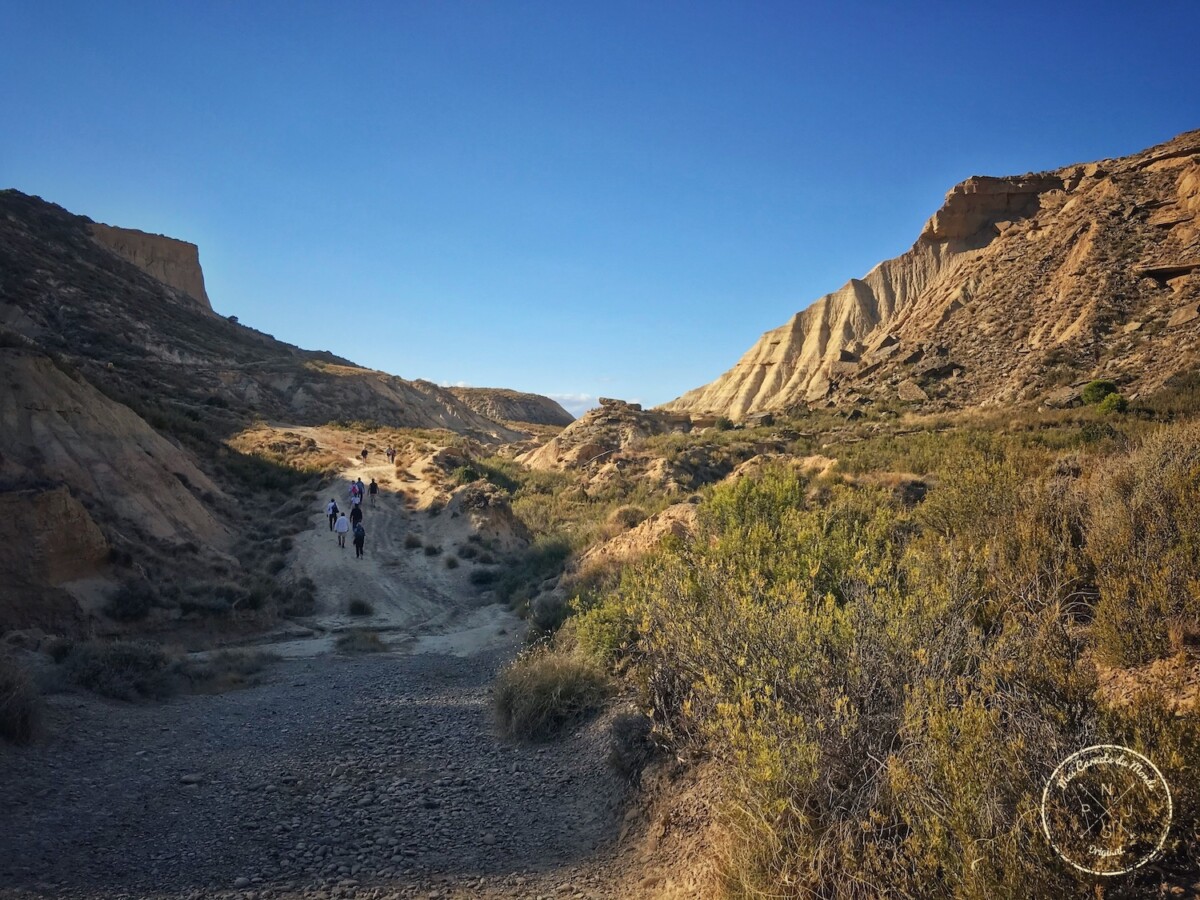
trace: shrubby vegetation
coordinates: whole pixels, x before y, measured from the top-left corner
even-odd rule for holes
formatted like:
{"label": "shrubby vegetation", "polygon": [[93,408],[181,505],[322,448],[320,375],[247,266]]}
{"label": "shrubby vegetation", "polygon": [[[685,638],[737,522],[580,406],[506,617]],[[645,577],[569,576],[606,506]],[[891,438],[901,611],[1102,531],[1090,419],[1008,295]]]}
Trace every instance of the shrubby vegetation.
{"label": "shrubby vegetation", "polygon": [[[624,570],[589,573],[575,581],[574,615],[549,645],[522,659],[497,685],[501,722],[543,720],[561,679],[567,696],[588,663],[628,674],[652,718],[654,740],[680,758],[716,758],[723,778],[724,886],[733,897],[1057,897],[1081,895],[1087,884],[1048,849],[1037,817],[1041,791],[1049,772],[1070,753],[1090,743],[1121,742],[1155,759],[1176,793],[1175,854],[1200,829],[1200,710],[1130,671],[1121,694],[1100,689],[1101,675],[1198,651],[1200,635],[1200,425],[1161,425],[1184,409],[1189,386],[1181,385],[1173,400],[1140,403],[1117,428],[1093,408],[1026,416],[1004,428],[982,416],[943,423],[941,433],[877,434],[822,450],[841,458],[843,475],[816,479],[784,463],[715,489],[701,505],[699,531],[690,542],[674,539]],[[910,472],[927,480],[929,489],[921,503],[899,496],[878,473]],[[509,725],[512,734],[542,732]]]}

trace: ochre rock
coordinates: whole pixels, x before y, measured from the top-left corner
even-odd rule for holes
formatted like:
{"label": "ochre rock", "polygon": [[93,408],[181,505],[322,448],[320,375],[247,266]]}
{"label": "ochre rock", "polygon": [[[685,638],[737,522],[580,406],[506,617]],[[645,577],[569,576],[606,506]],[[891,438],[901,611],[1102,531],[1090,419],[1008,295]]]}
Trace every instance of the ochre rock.
{"label": "ochre rock", "polygon": [[91,229],[94,240],[135,265],[153,277],[193,298],[205,308],[211,311],[211,305],[205,289],[203,273],[200,265],[198,247],[194,244],[161,235],[149,234],[141,231],[93,223]]}
{"label": "ochre rock", "polygon": [[[1175,374],[1199,365],[1200,247],[1200,129],[1129,157],[1038,174],[1002,178],[972,177],[952,189],[911,248],[795,314],[786,324],[767,332],[726,373],[664,405],[664,409],[706,418],[722,416],[741,421],[756,413],[786,410],[801,402],[847,404],[850,397],[894,396],[895,385],[907,379],[942,378],[932,404],[939,408],[1006,402],[1046,395],[1067,376],[1072,382],[1120,376],[1131,392],[1150,392]],[[1144,323],[1135,335],[1121,331],[1128,322]]]}

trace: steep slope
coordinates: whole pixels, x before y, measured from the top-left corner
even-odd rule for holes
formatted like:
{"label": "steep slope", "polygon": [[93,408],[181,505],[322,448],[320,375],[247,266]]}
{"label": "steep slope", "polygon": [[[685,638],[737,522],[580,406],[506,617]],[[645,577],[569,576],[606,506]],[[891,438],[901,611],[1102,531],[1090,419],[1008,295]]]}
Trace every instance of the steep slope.
{"label": "steep slope", "polygon": [[1097,376],[1115,377],[1130,394],[1156,387],[1173,374],[1196,366],[1200,353],[1200,130],[1132,156],[1014,178],[973,177],[952,189],[910,250],[816,301],[783,326],[768,332],[725,374],[665,405],[664,409],[735,418],[822,401],[895,400],[945,406],[1033,400],[1069,402],[1075,385]]}
{"label": "steep slope", "polygon": [[445,390],[429,382],[415,382],[358,367],[329,353],[302,350],[211,312],[203,292],[202,274],[191,266],[191,244],[99,225],[39,199],[10,190],[0,192],[0,324],[69,359],[92,383],[144,413],[148,403],[164,419],[204,420],[206,428],[233,433],[257,417],[300,424],[319,424],[338,419],[376,420],[391,426],[445,428],[487,439],[512,440],[523,436],[475,412]]}
{"label": "steep slope", "polygon": [[574,417],[555,401],[545,396],[505,389],[466,387],[449,387],[448,391],[479,414],[498,421],[556,426],[565,426],[574,421]]}

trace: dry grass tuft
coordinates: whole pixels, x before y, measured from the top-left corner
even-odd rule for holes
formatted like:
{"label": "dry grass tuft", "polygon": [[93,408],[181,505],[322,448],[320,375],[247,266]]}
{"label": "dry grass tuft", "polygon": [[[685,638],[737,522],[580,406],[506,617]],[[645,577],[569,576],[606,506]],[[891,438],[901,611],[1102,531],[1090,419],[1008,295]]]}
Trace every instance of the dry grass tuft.
{"label": "dry grass tuft", "polygon": [[612,682],[601,666],[586,657],[539,648],[525,653],[499,675],[495,687],[495,710],[498,727],[505,736],[519,740],[534,741],[550,740],[566,728],[600,709],[612,690]]}
{"label": "dry grass tuft", "polygon": [[338,637],[336,644],[338,650],[343,653],[373,653],[386,651],[387,647],[377,632],[365,629],[357,629],[347,632]]}

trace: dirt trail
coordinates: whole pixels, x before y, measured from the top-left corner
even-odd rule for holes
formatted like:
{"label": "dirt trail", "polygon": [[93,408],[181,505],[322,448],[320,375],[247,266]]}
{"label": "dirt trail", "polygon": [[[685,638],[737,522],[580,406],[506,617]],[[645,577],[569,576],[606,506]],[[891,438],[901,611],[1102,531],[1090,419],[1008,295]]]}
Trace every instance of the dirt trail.
{"label": "dirt trail", "polygon": [[[261,686],[221,695],[180,697],[160,704],[124,704],[76,694],[51,695],[48,734],[31,748],[0,747],[0,898],[310,898],[361,897],[602,898],[637,896],[618,886],[624,869],[615,852],[626,785],[606,766],[606,725],[597,721],[549,747],[519,747],[498,741],[491,726],[490,681],[521,644],[517,621],[469,584],[469,564],[448,570],[443,558],[404,547],[405,533],[428,530],[427,514],[407,509],[397,494],[390,465],[351,466],[334,488],[341,506],[350,474],[389,480],[388,488],[366,512],[367,558],[338,548],[322,512],[330,494],[321,494],[310,531],[295,538],[295,567],[318,583],[319,605],[312,622],[319,637],[273,644],[285,656]],[[363,626],[385,629],[391,651],[352,658],[331,652],[331,637],[318,631]],[[372,617],[351,617],[346,604],[357,597],[374,605]],[[460,524],[442,521],[436,527],[443,542]]]}

